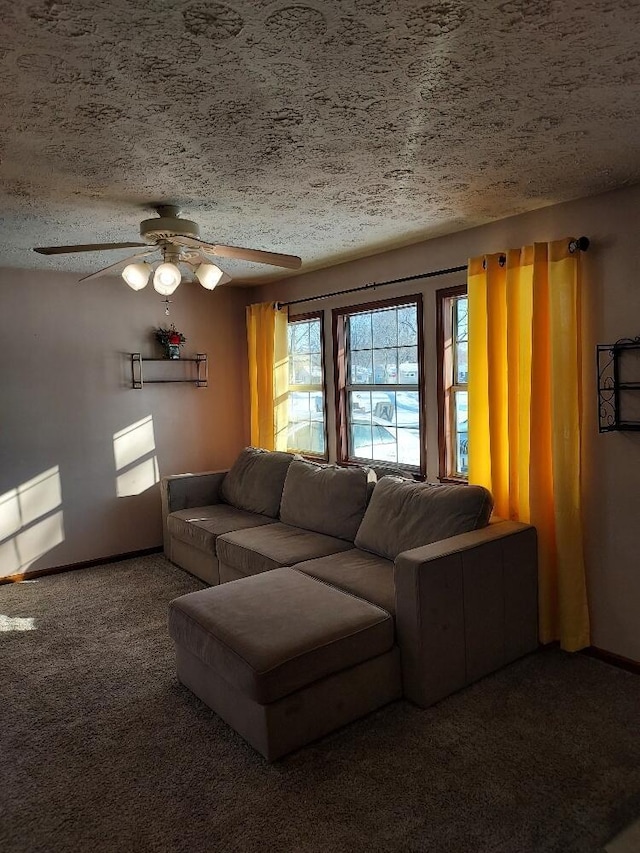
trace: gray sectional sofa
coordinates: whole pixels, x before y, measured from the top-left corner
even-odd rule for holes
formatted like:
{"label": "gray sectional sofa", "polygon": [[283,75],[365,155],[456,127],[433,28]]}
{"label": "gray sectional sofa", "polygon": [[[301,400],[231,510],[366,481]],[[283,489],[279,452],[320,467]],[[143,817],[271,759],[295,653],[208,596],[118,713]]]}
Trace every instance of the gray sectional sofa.
{"label": "gray sectional sofa", "polygon": [[376,482],[368,469],[317,465],[289,454],[245,448],[229,471],[173,476],[161,481],[165,551],[170,560],[211,584],[209,588],[176,599],[170,604],[169,629],[176,646],[178,678],[271,761],[403,695],[424,708],[537,647],[537,552],[535,528],[515,522],[491,520],[492,496],[482,487],[425,484],[386,475]]}

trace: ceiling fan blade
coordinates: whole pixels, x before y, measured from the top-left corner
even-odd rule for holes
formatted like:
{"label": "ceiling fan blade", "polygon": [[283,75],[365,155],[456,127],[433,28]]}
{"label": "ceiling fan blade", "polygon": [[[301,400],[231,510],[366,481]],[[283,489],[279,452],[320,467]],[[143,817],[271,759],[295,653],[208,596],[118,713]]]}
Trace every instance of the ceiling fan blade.
{"label": "ceiling fan blade", "polygon": [[158,251],[157,247],[152,247],[146,251],[120,260],[112,264],[86,276],[80,279],[79,282],[83,282],[101,276],[109,271],[136,261]]}
{"label": "ceiling fan blade", "polygon": [[187,247],[200,249],[217,256],[249,261],[294,269],[299,269],[302,263],[301,257],[284,254],[218,244],[209,244],[195,238],[180,236],[171,237],[171,242]]}
{"label": "ceiling fan blade", "polygon": [[299,269],[302,263],[301,257],[284,254],[224,245],[216,245],[212,247],[215,254],[222,257],[232,258],[266,264],[293,269]]}
{"label": "ceiling fan blade", "polygon": [[98,251],[137,247],[145,247],[149,245],[148,243],[132,242],[125,242],[121,243],[114,243],[92,244],[62,246],[44,247],[33,248],[33,251],[45,255]]}

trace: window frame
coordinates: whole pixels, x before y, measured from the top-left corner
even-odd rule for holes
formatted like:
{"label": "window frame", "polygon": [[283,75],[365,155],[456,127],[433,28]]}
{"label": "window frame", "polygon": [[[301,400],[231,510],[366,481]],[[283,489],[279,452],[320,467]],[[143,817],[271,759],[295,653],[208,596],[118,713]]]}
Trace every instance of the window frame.
{"label": "window frame", "polygon": [[[345,466],[359,466],[368,465],[380,468],[389,468],[405,470],[417,479],[424,479],[426,475],[426,451],[425,364],[423,293],[415,293],[410,295],[340,307],[332,309],[332,340],[333,344],[336,429],[336,452],[337,464]],[[347,318],[351,316],[404,305],[415,306],[417,322],[417,346],[418,378],[417,376],[420,460],[418,467],[404,463],[375,460],[349,456],[349,439],[348,394],[351,387],[348,382],[348,365]],[[401,391],[405,386],[399,383],[385,384],[371,383],[371,387],[364,385],[362,390],[386,390]]]}
{"label": "window frame", "polygon": [[468,296],[467,284],[436,290],[436,326],[437,374],[438,438],[439,468],[438,478],[440,482],[464,484],[468,483],[468,477],[455,470],[455,448],[453,440],[455,429],[453,422],[455,408],[450,402],[456,391],[468,391],[468,383],[463,385],[454,383],[456,368],[456,353],[453,347],[451,357],[447,359],[445,351],[447,336],[451,337],[453,324],[452,311],[453,300]]}
{"label": "window frame", "polygon": [[296,315],[288,315],[287,326],[297,323],[307,322],[318,319],[320,323],[320,356],[322,375],[321,383],[312,383],[300,386],[288,384],[288,394],[298,390],[303,392],[317,390],[319,384],[321,388],[323,399],[323,406],[322,410],[323,418],[325,453],[321,454],[295,449],[290,449],[287,440],[287,452],[296,453],[306,459],[314,461],[327,462],[329,458],[328,429],[327,420],[327,388],[325,354],[324,319],[324,311],[320,310]]}

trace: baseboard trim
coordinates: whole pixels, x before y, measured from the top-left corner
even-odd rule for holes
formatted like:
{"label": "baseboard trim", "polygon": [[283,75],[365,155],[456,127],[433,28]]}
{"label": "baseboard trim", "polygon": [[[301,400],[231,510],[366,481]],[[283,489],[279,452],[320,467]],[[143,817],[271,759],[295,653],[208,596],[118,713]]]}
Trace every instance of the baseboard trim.
{"label": "baseboard trim", "polygon": [[635,674],[640,674],[640,662],[639,662],[593,646],[583,649],[581,653]]}
{"label": "baseboard trim", "polygon": [[123,553],[93,559],[55,567],[34,570],[19,574],[7,576],[0,578],[0,584],[12,583],[16,583],[44,576],[82,569],[94,567],[133,558],[141,557],[163,552],[163,546],[155,546],[155,547]]}

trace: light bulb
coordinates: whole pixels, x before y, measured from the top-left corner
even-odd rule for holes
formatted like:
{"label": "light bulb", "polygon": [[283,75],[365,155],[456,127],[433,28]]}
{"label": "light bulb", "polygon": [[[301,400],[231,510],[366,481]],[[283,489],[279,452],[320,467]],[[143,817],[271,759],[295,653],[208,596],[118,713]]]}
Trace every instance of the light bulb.
{"label": "light bulb", "polygon": [[154,289],[159,293],[166,296],[172,295],[180,283],[181,279],[181,274],[179,268],[174,264],[166,262],[159,265],[156,269],[153,282]]}
{"label": "light bulb", "polygon": [[136,291],[143,289],[147,285],[152,269],[151,265],[145,262],[126,265],[121,275],[130,288]]}
{"label": "light bulb", "polygon": [[208,263],[202,263],[196,269],[195,274],[202,286],[209,290],[214,290],[217,285],[224,274],[222,270],[214,264]]}

